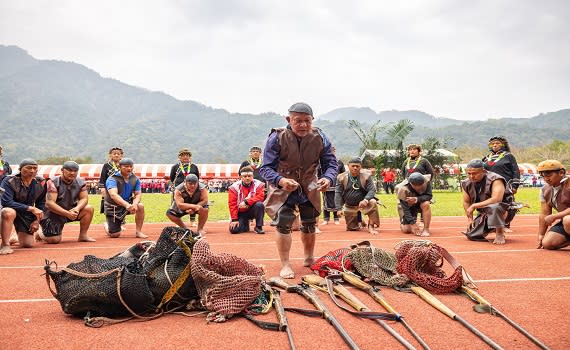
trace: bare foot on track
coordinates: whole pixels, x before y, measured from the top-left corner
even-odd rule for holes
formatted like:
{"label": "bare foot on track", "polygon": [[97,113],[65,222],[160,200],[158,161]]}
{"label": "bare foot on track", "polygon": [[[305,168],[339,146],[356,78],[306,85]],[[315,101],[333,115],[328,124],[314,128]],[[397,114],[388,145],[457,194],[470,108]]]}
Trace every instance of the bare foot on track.
{"label": "bare foot on track", "polygon": [[13,250],[9,247],[11,246],[2,246],[0,249],[0,255],[5,255],[12,254],[13,252]]}
{"label": "bare foot on track", "polygon": [[286,265],[284,266],[283,266],[280,272],[280,277],[284,279],[291,279],[295,278],[295,275],[290,265]]}

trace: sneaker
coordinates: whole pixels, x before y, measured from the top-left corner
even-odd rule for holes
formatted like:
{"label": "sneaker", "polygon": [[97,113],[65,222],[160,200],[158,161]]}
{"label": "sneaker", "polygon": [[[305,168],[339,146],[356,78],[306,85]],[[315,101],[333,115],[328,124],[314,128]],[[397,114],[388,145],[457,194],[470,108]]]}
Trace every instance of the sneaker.
{"label": "sneaker", "polygon": [[337,219],[335,219],[334,222],[335,225],[340,225],[340,221]]}
{"label": "sneaker", "polygon": [[258,234],[265,234],[265,232],[261,226],[257,226],[254,228],[254,232]]}
{"label": "sneaker", "polygon": [[329,223],[329,221],[328,220],[324,220],[321,224],[322,225],[328,225]]}

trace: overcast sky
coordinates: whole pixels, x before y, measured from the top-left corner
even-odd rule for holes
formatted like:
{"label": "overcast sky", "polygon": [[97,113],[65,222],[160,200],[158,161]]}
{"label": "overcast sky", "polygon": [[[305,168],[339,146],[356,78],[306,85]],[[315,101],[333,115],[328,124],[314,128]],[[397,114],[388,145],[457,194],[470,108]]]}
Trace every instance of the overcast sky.
{"label": "overcast sky", "polygon": [[302,1],[238,0],[150,1],[0,0],[0,44],[20,46],[37,59],[55,59],[80,63],[107,77],[151,90],[161,91],[183,100],[192,100],[231,112],[260,113],[269,111],[284,114],[291,103],[302,100],[311,104],[316,116],[346,106],[369,107],[375,110],[420,110],[436,116],[460,119],[481,119],[501,117],[526,117],[570,107],[570,1],[528,0],[450,1],[386,1],[306,0]]}

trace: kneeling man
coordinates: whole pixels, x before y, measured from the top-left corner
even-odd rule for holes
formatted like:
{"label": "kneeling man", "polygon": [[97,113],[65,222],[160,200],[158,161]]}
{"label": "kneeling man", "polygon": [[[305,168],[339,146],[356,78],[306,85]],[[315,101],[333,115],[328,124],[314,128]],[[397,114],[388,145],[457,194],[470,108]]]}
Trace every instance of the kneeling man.
{"label": "kneeling man", "polygon": [[113,238],[119,237],[122,229],[121,226],[126,215],[131,214],[135,214],[136,234],[136,238],[147,238],[147,235],[142,233],[142,228],[145,216],[144,207],[141,201],[141,184],[139,179],[133,172],[134,163],[132,159],[128,158],[124,158],[119,161],[119,170],[107,179],[104,208],[106,219],[105,229],[108,235]]}
{"label": "kneeling man", "polygon": [[[401,231],[408,234],[412,233],[422,237],[427,237],[430,235],[429,228],[431,220],[431,210],[432,190],[430,180],[431,174],[423,175],[418,172],[414,172],[398,186],[398,191],[397,195],[399,200],[398,210],[400,215]],[[421,210],[424,226],[421,231],[416,222],[417,216]]]}
{"label": "kneeling man", "polygon": [[40,222],[42,230],[37,232],[39,239],[51,244],[55,244],[61,242],[63,227],[67,222],[80,221],[80,229],[78,241],[83,242],[93,242],[96,240],[88,236],[87,232],[92,220],[94,211],[93,207],[88,204],[88,196],[87,187],[84,179],[77,177],[79,169],[79,165],[73,161],[66,161],[62,167],[61,175],[53,178],[47,181],[46,207],[44,211],[43,218]]}
{"label": "kneeling man", "polygon": [[240,171],[241,180],[236,182],[229,187],[228,192],[228,203],[231,219],[229,227],[230,233],[234,234],[249,231],[249,220],[255,219],[255,226],[254,231],[258,234],[264,234],[263,225],[264,212],[265,208],[263,203],[265,186],[264,182],[254,179],[254,171],[252,167],[248,166],[244,166]]}
{"label": "kneeling man", "polygon": [[43,212],[45,204],[45,180],[37,175],[38,169],[38,165],[36,161],[32,159],[23,159],[19,166],[19,174],[5,177],[2,182],[1,186],[4,190],[1,197],[2,208],[0,212],[2,226],[0,227],[2,242],[0,249],[0,255],[4,255],[14,253],[10,246],[10,239],[12,227],[14,226],[18,236],[18,240],[20,247],[29,248],[33,246],[34,239],[33,235],[39,228],[39,223],[43,216]]}
{"label": "kneeling man", "polygon": [[[558,160],[546,160],[538,164],[537,168],[545,183],[540,192],[541,212],[539,217],[538,240],[538,248],[551,249],[559,249],[570,245],[570,180],[563,165]],[[554,208],[557,213],[552,213]]]}
{"label": "kneeling man", "polygon": [[[468,179],[462,181],[461,186],[463,193],[463,206],[469,223],[469,227],[465,234],[471,240],[487,241],[485,238],[489,232],[495,230],[496,234],[493,244],[505,244],[505,239],[504,232],[506,212],[508,208],[509,204],[505,202],[505,181],[503,177],[493,172],[485,170],[483,162],[478,159],[474,159],[467,164],[466,169]],[[473,216],[475,210],[479,211],[476,219]]]}
{"label": "kneeling man", "polygon": [[208,218],[208,191],[205,185],[199,182],[198,177],[194,174],[190,174],[185,177],[184,182],[175,187],[174,194],[174,200],[171,206],[166,213],[167,217],[181,228],[189,229],[188,228],[181,219],[183,216],[191,214],[198,214],[199,216],[197,229],[199,234],[203,236],[207,232],[203,229]]}
{"label": "kneeling man", "polygon": [[359,210],[363,214],[368,215],[368,229],[370,233],[374,234],[378,233],[376,229],[380,226],[379,212],[377,207],[376,188],[370,172],[362,169],[361,158],[355,157],[349,161],[348,166],[349,170],[337,176],[337,181],[335,191],[335,205],[337,211],[343,210],[343,214],[345,217],[347,230],[352,231],[359,230],[358,214]]}

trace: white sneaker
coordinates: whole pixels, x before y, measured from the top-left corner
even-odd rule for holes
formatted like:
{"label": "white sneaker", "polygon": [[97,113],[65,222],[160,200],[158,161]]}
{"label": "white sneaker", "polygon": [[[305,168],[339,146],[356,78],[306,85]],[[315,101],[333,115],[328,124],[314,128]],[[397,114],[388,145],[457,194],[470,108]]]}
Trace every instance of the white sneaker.
{"label": "white sneaker", "polygon": [[105,221],[103,225],[104,225],[104,230],[107,235],[109,235],[109,229],[107,221]]}
{"label": "white sneaker", "polygon": [[329,221],[328,220],[326,220],[324,221],[319,225],[328,225]]}
{"label": "white sneaker", "polygon": [[340,225],[340,221],[337,219],[338,220],[334,220],[334,224],[336,225]]}

